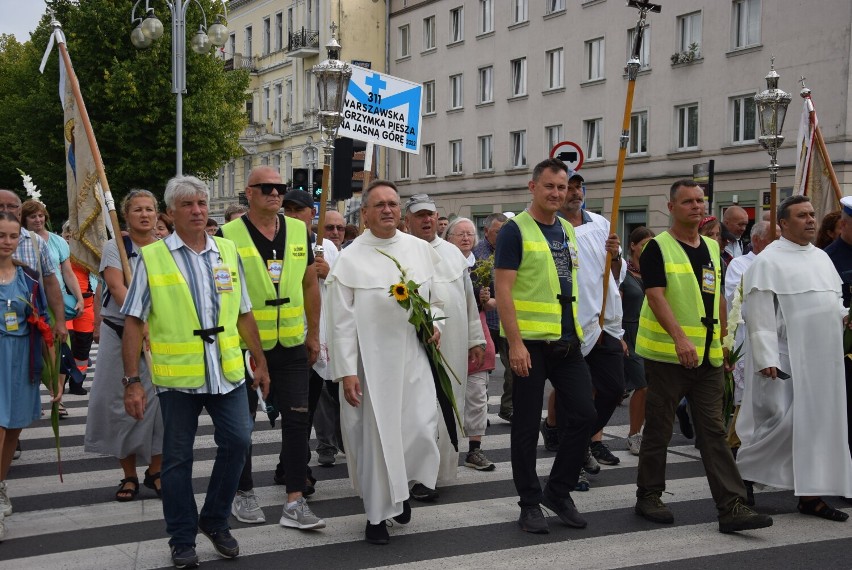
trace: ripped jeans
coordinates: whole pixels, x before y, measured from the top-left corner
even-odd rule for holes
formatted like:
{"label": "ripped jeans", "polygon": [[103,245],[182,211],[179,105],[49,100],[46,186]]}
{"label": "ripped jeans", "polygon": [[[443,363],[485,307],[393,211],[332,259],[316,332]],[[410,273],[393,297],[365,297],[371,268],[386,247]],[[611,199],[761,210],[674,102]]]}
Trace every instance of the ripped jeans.
{"label": "ripped jeans", "polygon": [[[269,399],[280,413],[282,435],[281,458],[284,467],[286,488],[287,493],[304,492],[307,473],[307,462],[309,455],[308,441],[310,428],[308,411],[309,371],[306,346],[285,347],[278,345],[265,352],[271,383]],[[239,490],[246,491],[253,489],[251,453],[251,447],[246,457],[246,463],[240,478]],[[258,399],[256,391],[249,388],[249,409],[253,420],[256,414]]]}

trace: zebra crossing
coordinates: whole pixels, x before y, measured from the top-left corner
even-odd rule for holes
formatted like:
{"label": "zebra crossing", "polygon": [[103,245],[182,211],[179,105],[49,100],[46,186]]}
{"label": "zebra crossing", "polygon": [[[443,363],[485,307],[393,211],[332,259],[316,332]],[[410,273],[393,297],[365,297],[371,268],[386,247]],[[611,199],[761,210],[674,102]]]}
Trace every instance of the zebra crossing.
{"label": "zebra crossing", "polygon": [[[492,472],[479,472],[461,466],[457,483],[440,489],[441,497],[434,503],[413,503],[412,523],[391,527],[391,545],[381,547],[366,544],[363,539],[365,520],[362,503],[350,487],[343,454],[332,468],[318,467],[315,456],[310,463],[319,482],[310,507],[328,523],[323,531],[304,532],[281,528],[277,523],[285,493],[272,479],[279,449],[280,428],[272,429],[261,413],[253,435],[255,491],[268,523],[248,526],[232,519],[234,536],[239,540],[242,554],[236,561],[221,560],[203,536],[198,539],[198,553],[205,568],[429,568],[626,568],[652,566],[656,568],[719,568],[747,564],[751,568],[852,568],[852,525],[833,523],[797,514],[791,491],[764,491],[757,494],[758,509],[773,515],[775,523],[771,529],[725,536],[717,532],[716,514],[697,449],[678,433],[673,438],[669,455],[667,501],[676,516],[674,526],[658,526],[633,514],[637,458],[626,452],[627,406],[619,408],[604,437],[621,462],[591,477],[592,490],[572,495],[589,523],[587,530],[568,529],[551,517],[549,535],[533,536],[521,532],[515,525],[519,512],[510,466],[509,425],[496,417],[502,376],[493,375],[489,412],[491,424],[482,446],[497,468]],[[7,537],[0,547],[0,569],[81,569],[118,568],[151,569],[171,567],[161,505],[153,491],[142,487],[136,501],[118,504],[113,499],[121,473],[117,460],[83,452],[88,396],[65,396],[69,417],[60,422],[64,483],[59,483],[52,432],[46,418],[22,432],[23,455],[11,467],[7,486],[16,512],[6,520]],[[199,421],[193,484],[197,502],[201,505],[215,454],[212,422],[205,414]],[[537,472],[545,478],[554,457],[540,447]]]}

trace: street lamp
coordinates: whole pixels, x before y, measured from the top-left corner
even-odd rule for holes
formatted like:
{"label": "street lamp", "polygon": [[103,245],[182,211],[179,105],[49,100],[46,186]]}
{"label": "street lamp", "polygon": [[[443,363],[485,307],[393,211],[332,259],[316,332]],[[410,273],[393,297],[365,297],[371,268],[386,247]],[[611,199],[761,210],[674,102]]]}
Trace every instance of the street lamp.
{"label": "street lamp", "polygon": [[324,153],[322,187],[317,244],[321,246],[324,235],[324,221],[329,196],[330,178],[330,169],[337,132],[343,118],[343,107],[352,71],[350,66],[339,59],[341,47],[334,36],[337,25],[331,23],[332,37],[326,45],[328,58],[312,68],[312,72],[317,78],[319,111],[318,115],[322,131]]}
{"label": "street lamp", "polygon": [[768,153],[771,160],[769,167],[770,177],[770,228],[774,240],[777,221],[777,179],[778,165],[776,160],[777,152],[784,140],[784,136],[781,134],[786,116],[787,108],[791,100],[791,95],[778,88],[779,75],[774,68],[774,55],[771,59],[771,70],[765,77],[767,88],[755,96],[755,104],[757,108],[760,132],[759,142]]}
{"label": "street lamp", "polygon": [[[227,16],[227,6],[225,0],[221,0],[225,15],[217,14],[215,23],[208,29],[206,14],[198,0],[166,0],[171,13],[172,49],[172,91],[176,96],[176,174],[182,174],[183,166],[182,154],[183,150],[183,105],[182,96],[186,91],[186,12],[189,4],[193,1],[198,5],[202,13],[203,23],[190,41],[191,50],[200,55],[209,53],[211,45],[222,46],[228,39],[228,30],[224,23]],[[150,6],[150,0],[145,0],[145,18],[136,18],[136,9],[143,0],[136,0],[131,12],[131,20],[135,27],[131,33],[131,42],[137,49],[146,49],[163,35],[164,27]]]}

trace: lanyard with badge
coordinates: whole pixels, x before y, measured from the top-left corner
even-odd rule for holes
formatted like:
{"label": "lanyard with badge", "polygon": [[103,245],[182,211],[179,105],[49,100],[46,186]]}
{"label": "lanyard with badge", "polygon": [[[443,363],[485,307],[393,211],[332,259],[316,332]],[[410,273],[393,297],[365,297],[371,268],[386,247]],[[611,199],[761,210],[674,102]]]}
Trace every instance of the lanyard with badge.
{"label": "lanyard with badge", "polygon": [[232,276],[230,269],[223,261],[220,254],[218,258],[218,264],[213,269],[214,280],[216,292],[220,294],[222,293],[231,292],[234,290]]}
{"label": "lanyard with badge", "polygon": [[717,286],[716,277],[716,272],[714,268],[712,260],[708,264],[702,266],[702,292],[711,295],[715,295]]}
{"label": "lanyard with badge", "polygon": [[563,239],[562,248],[568,250],[572,265],[575,270],[579,270],[579,258],[578,251],[574,243],[568,239],[567,234],[564,227],[561,222],[557,220],[562,231],[563,235]]}
{"label": "lanyard with badge", "polygon": [[283,260],[277,259],[277,252],[273,248],[272,253],[272,259],[267,260],[267,270],[270,278],[275,285],[279,284],[283,270]]}
{"label": "lanyard with badge", "polygon": [[9,332],[13,332],[18,331],[19,327],[18,322],[18,317],[16,312],[12,310],[11,303],[13,302],[10,300],[6,300],[6,310],[4,313],[5,330]]}

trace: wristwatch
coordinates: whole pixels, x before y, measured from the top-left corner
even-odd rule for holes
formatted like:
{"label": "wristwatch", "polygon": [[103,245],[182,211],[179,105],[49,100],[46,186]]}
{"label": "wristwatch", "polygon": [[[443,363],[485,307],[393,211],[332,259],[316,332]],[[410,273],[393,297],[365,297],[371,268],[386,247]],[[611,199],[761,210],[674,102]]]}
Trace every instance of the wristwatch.
{"label": "wristwatch", "polygon": [[141,383],[141,378],[138,376],[134,376],[128,377],[126,376],[121,379],[122,384],[125,388],[130,385],[134,383]]}

